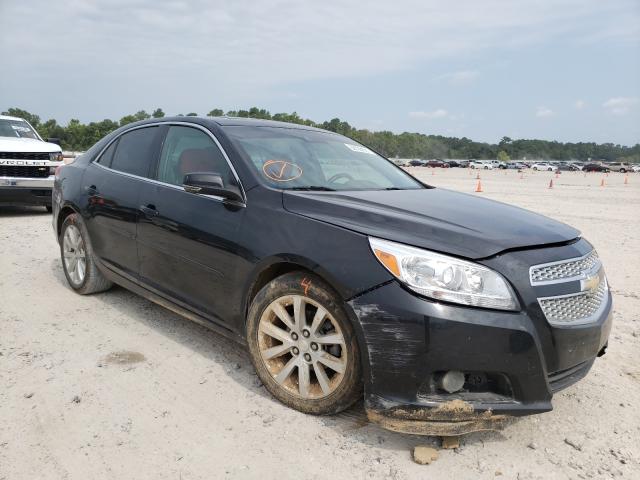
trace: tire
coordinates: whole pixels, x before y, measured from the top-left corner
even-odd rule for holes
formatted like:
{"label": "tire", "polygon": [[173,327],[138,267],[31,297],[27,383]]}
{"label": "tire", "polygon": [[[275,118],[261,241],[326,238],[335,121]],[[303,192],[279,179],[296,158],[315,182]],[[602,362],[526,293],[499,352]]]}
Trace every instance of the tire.
{"label": "tire", "polygon": [[484,169],[487,170],[490,168],[487,166],[485,166]]}
{"label": "tire", "polygon": [[[246,333],[251,359],[258,376],[269,392],[287,406],[305,413],[319,415],[335,414],[346,409],[362,398],[363,388],[359,346],[351,322],[344,309],[342,300],[324,281],[315,275],[304,272],[292,272],[276,278],[261,289],[251,303],[247,319]],[[320,307],[327,313],[314,331],[314,319]],[[340,343],[323,344],[328,338],[341,339]],[[303,311],[299,321],[295,321],[295,311]],[[309,381],[301,383],[300,374]],[[327,366],[325,362],[334,366],[337,370]],[[297,305],[306,305],[302,310]],[[284,316],[288,323],[281,321]],[[323,341],[314,343],[314,339]]]}
{"label": "tire", "polygon": [[105,291],[112,287],[113,283],[104,277],[97,267],[94,254],[86,227],[81,217],[75,213],[67,216],[62,225],[59,241],[62,264],[65,276],[72,289],[78,293],[84,295]]}
{"label": "tire", "polygon": [[623,168],[618,171],[621,173],[626,173],[626,169]]}

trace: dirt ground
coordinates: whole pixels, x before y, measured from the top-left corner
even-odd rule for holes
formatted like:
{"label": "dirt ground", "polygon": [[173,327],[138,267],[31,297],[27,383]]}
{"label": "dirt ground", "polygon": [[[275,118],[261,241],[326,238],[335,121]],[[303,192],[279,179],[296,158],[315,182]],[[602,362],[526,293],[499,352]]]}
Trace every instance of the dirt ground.
{"label": "dirt ground", "polygon": [[[608,351],[585,380],[555,396],[553,412],[519,420],[499,433],[479,433],[464,437],[458,450],[441,450],[439,459],[427,467],[415,464],[410,457],[414,445],[440,446],[438,438],[409,436],[385,431],[367,422],[360,405],[336,417],[312,417],[288,409],[270,397],[253,372],[246,353],[223,338],[121,288],[86,298],[73,293],[66,284],[48,214],[42,209],[0,208],[0,479],[123,479],[304,478],[491,479],[640,478],[640,221],[640,174],[629,175],[629,185],[623,185],[624,175],[611,173],[600,188],[602,174],[562,173],[559,179],[549,173],[528,173],[522,180],[515,171],[482,172],[483,196],[522,206],[576,226],[599,250],[614,294],[615,320]],[[476,186],[475,171],[416,168],[410,171],[434,185],[472,193]]]}

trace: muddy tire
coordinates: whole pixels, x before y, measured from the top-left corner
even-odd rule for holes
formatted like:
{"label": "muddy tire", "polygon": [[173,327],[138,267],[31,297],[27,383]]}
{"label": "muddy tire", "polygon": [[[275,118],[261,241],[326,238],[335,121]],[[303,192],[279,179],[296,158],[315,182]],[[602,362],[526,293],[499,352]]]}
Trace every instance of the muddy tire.
{"label": "muddy tire", "polygon": [[252,302],[248,313],[246,333],[251,359],[258,376],[272,395],[286,405],[302,412],[317,415],[334,414],[344,410],[362,397],[362,373],[358,343],[351,323],[344,309],[342,300],[328,285],[317,276],[304,272],[291,272],[273,280],[260,290]]}
{"label": "muddy tire", "polygon": [[65,218],[62,226],[59,241],[63,271],[69,284],[77,293],[85,295],[105,291],[112,287],[113,283],[104,277],[97,267],[87,229],[81,217],[77,214],[71,214]]}

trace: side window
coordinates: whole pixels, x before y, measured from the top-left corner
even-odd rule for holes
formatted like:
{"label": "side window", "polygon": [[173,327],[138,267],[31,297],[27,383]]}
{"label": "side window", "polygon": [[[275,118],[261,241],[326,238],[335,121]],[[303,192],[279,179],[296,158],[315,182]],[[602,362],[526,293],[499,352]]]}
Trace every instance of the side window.
{"label": "side window", "polygon": [[97,163],[106,167],[111,167],[112,159],[118,143],[118,139],[109,145],[109,147],[105,150],[97,161]]}
{"label": "side window", "polygon": [[124,134],[119,138],[117,147],[111,163],[111,168],[123,172],[143,177],[147,177],[152,157],[153,142],[159,127],[148,127],[134,130]]}
{"label": "side window", "polygon": [[156,178],[160,181],[175,185],[182,185],[184,177],[187,173],[206,172],[217,173],[221,175],[225,185],[238,185],[227,162],[222,153],[210,136],[198,129],[184,126],[171,126],[167,133],[161,154]]}

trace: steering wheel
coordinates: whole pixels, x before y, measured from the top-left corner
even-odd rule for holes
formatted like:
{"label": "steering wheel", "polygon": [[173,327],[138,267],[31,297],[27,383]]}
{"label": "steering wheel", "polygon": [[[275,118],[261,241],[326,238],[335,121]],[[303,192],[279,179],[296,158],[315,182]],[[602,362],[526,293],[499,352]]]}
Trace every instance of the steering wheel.
{"label": "steering wheel", "polygon": [[339,173],[334,175],[328,179],[328,183],[334,183],[338,180],[344,178],[345,178],[349,181],[353,181],[355,179],[348,173]]}

